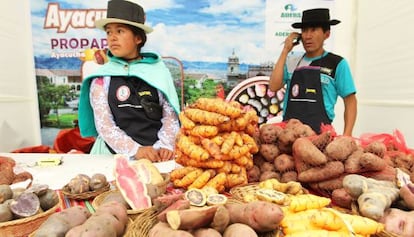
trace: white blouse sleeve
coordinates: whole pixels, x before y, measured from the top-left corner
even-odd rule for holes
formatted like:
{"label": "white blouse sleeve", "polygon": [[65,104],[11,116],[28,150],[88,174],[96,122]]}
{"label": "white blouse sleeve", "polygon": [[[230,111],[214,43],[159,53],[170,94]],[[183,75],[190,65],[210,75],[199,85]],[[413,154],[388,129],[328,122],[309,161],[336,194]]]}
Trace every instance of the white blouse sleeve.
{"label": "white blouse sleeve", "polygon": [[162,126],[158,133],[158,141],[154,144],[154,148],[158,149],[159,148],[165,148],[174,151],[175,139],[180,127],[178,117],[176,113],[172,107],[169,103],[165,98],[162,93],[158,92],[158,93],[163,110],[163,117],[161,120]]}
{"label": "white blouse sleeve", "polygon": [[94,114],[95,124],[97,131],[99,135],[116,153],[121,154],[127,154],[130,156],[134,156],[141,145],[136,142],[130,137],[121,129],[116,125],[109,107],[108,100],[108,94],[109,82],[110,78],[107,77],[103,78],[95,78],[91,84],[90,93],[90,99]]}
{"label": "white blouse sleeve", "polygon": [[[136,142],[121,129],[116,125],[108,103],[108,94],[110,78],[108,76],[103,78],[98,78],[93,80],[90,91],[90,98],[94,113],[95,125],[99,135],[116,153],[123,154],[127,154],[130,156],[134,156],[138,150],[142,145]],[[159,140],[152,146],[156,149],[165,148],[173,151],[175,138],[179,130],[179,122],[178,117],[171,105],[165,99],[162,93],[158,92],[160,103],[163,108],[163,117],[161,120],[162,125],[157,135]]]}

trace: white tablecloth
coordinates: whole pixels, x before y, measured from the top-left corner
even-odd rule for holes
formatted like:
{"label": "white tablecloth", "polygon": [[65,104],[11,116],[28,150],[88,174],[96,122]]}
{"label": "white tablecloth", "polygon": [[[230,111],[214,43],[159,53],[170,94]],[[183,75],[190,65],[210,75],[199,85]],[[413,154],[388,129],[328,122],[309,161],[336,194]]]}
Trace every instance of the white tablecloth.
{"label": "white tablecloth", "polygon": [[[91,176],[95,173],[104,173],[109,181],[114,180],[113,172],[114,166],[114,157],[111,155],[99,155],[77,154],[58,154],[36,153],[0,153],[0,156],[12,157],[17,163],[16,167],[30,172],[33,176],[33,183],[40,184],[46,184],[53,189],[59,189],[61,188],[70,181],[70,179],[81,173]],[[62,158],[62,163],[57,166],[38,166],[36,162],[43,158]],[[166,173],[178,166],[174,161],[170,161],[166,162],[154,163],[161,173]]]}

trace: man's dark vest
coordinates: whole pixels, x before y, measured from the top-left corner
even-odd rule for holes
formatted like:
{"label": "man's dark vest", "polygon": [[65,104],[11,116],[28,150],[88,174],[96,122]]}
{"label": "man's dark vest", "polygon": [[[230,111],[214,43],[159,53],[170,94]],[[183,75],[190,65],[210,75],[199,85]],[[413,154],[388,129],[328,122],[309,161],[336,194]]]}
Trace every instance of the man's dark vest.
{"label": "man's dark vest", "polygon": [[286,96],[288,96],[288,101],[284,115],[284,120],[288,120],[292,118],[298,119],[302,122],[310,126],[315,132],[320,133],[321,124],[331,124],[332,121],[329,118],[326,112],[323,99],[323,93],[320,74],[325,74],[335,79],[335,74],[337,66],[342,59],[340,56],[330,53],[327,54],[327,55],[319,59],[312,61],[309,66],[301,67],[297,67],[294,72]]}

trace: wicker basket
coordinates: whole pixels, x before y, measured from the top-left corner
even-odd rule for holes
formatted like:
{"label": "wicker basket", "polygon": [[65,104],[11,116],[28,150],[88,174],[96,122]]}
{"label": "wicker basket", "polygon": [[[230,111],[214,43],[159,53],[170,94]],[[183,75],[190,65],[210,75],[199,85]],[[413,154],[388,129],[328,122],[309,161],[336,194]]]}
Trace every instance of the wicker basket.
{"label": "wicker basket", "polygon": [[79,194],[74,194],[69,191],[69,188],[67,183],[62,189],[62,192],[66,197],[70,199],[81,200],[86,200],[94,198],[100,194],[109,190],[110,188],[110,183],[106,183],[108,184],[104,187],[100,189],[93,191],[84,192]]}
{"label": "wicker basket", "polygon": [[[119,193],[119,190],[111,190],[104,192],[97,196],[96,196],[92,202],[92,205],[95,210],[97,209],[109,194],[115,193]],[[148,209],[136,210],[128,209],[127,211],[128,217],[132,219],[133,221],[136,217],[136,216],[142,213]]]}
{"label": "wicker basket", "polygon": [[134,220],[128,224],[127,228],[125,232],[124,237],[141,237],[148,236],[150,230],[158,221],[157,217],[158,213],[158,210],[154,207],[143,210],[141,213],[140,213],[136,215]]}
{"label": "wicker basket", "polygon": [[44,212],[38,214],[33,216],[21,219],[0,223],[0,236],[5,237],[23,237],[30,236],[31,233],[38,229],[41,224],[51,215],[57,211],[57,209],[61,207],[62,202],[60,199],[59,202],[53,207]]}
{"label": "wicker basket", "polygon": [[232,198],[238,200],[242,202],[247,202],[246,197],[250,196],[254,196],[256,192],[259,188],[259,183],[251,183],[244,185],[236,186],[230,189],[229,193],[230,193]]}

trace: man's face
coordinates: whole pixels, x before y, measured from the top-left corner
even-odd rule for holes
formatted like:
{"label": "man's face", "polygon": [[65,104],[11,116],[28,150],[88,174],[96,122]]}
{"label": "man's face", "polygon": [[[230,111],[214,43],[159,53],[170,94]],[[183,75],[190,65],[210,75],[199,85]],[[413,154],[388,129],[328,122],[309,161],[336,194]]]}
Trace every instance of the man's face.
{"label": "man's face", "polygon": [[316,26],[315,27],[311,26],[313,27],[308,27],[302,28],[302,43],[305,50],[307,54],[307,56],[311,57],[320,56],[323,52],[323,47],[324,41],[328,38],[330,34],[329,30],[324,32],[322,27]]}

